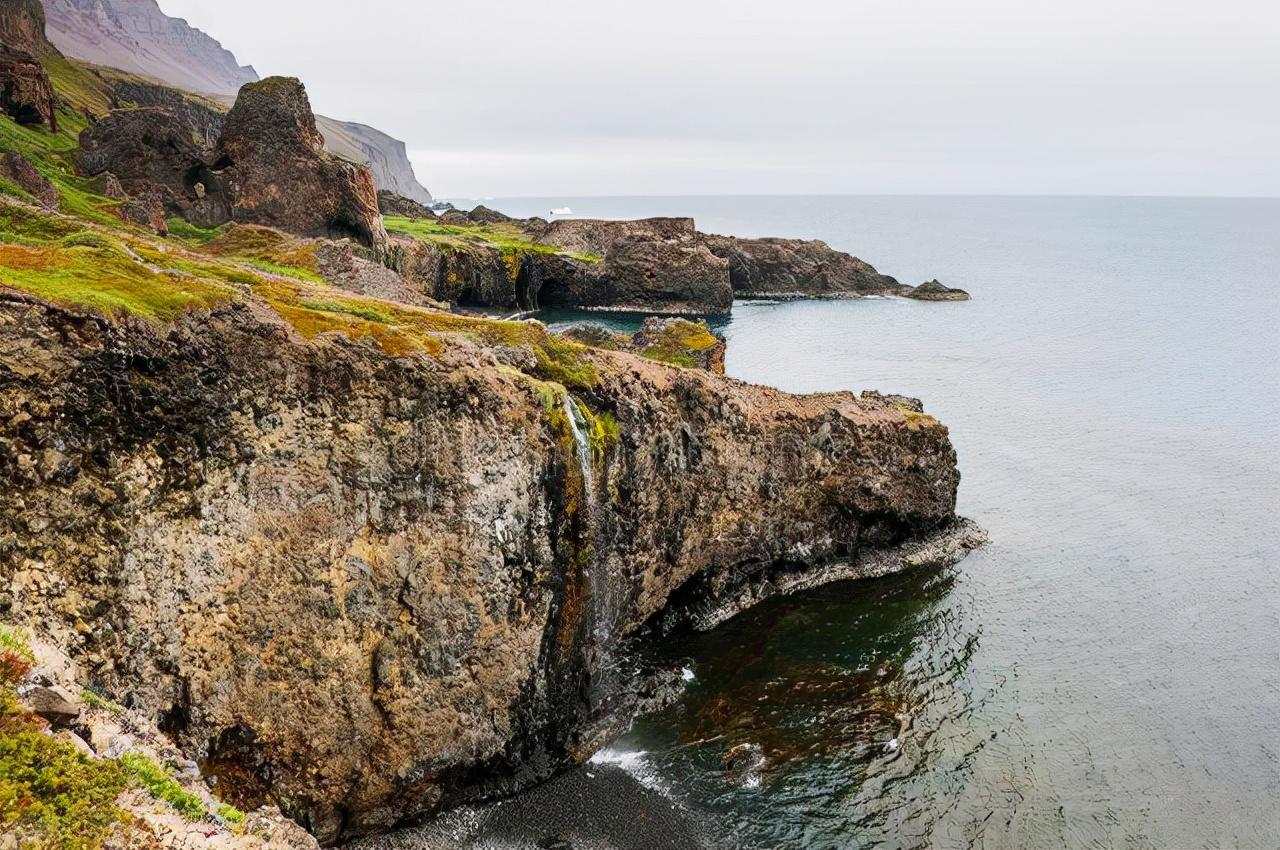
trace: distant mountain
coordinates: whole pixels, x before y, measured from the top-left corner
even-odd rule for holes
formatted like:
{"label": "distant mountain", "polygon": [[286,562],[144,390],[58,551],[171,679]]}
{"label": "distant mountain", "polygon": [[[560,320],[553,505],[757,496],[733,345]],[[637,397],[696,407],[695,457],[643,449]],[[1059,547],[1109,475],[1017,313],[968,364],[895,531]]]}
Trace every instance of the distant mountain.
{"label": "distant mountain", "polygon": [[[166,15],[155,0],[43,0],[47,21],[46,30],[49,40],[65,55],[149,77],[190,92],[234,97],[242,85],[260,79],[253,67],[240,65],[234,55],[210,36],[181,19]],[[371,127],[316,116],[328,150],[342,157],[369,165],[378,187],[429,204],[433,197],[416,179],[403,143]]]}
{"label": "distant mountain", "polygon": [[429,191],[418,182],[408,157],[405,143],[367,125],[317,116],[317,125],[326,141],[326,149],[347,159],[366,162],[373,173],[378,189],[390,191],[423,204],[432,204],[433,198]]}
{"label": "distant mountain", "polygon": [[188,25],[186,21],[165,15],[154,0],[44,0],[48,37],[62,53],[90,62],[156,78],[189,91],[208,94],[233,94],[245,83],[259,80],[253,67],[239,65],[234,55],[205,33]]}

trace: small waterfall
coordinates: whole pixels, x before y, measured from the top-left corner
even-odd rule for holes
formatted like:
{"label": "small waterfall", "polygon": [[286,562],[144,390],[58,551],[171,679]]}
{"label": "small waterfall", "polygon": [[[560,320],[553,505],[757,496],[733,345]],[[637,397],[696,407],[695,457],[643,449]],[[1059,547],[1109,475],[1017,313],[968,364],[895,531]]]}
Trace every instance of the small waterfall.
{"label": "small waterfall", "polygon": [[593,466],[593,451],[588,433],[589,423],[578,403],[566,392],[564,398],[564,408],[573,435],[584,492],[581,508],[588,532],[585,542],[593,548],[587,572],[587,581],[593,633],[597,642],[597,649],[601,649],[612,635],[617,612],[602,552],[600,528],[602,506]]}

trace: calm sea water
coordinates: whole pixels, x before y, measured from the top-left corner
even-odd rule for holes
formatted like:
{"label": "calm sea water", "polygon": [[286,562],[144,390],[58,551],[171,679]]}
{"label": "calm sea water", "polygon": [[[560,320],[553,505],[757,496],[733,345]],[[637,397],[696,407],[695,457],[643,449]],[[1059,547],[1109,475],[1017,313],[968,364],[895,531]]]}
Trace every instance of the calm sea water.
{"label": "calm sea water", "polygon": [[[453,837],[484,846],[634,846],[653,820],[658,842],[749,848],[968,847],[1277,847],[1280,839],[1280,200],[891,197],[791,198],[560,198],[487,202],[513,215],[543,214],[563,204],[591,216],[691,215],[708,232],[822,238],[910,284],[933,278],[971,291],[971,303],[926,304],[896,299],[739,305],[720,329],[729,339],[728,373],[795,392],[871,388],[914,395],[950,427],[963,474],[959,509],[989,529],[992,543],[953,569],[829,587],[762,606],[710,633],[665,649],[695,676],[679,705],[639,722],[591,764],[530,798],[454,816]],[[638,787],[618,791],[619,770]]]}

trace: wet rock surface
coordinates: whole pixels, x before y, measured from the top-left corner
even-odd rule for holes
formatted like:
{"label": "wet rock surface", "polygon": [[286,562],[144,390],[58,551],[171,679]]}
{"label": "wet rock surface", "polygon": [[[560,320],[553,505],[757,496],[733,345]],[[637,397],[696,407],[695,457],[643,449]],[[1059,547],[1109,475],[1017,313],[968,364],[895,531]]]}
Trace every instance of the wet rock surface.
{"label": "wet rock surface", "polygon": [[307,343],[261,304],[232,304],[169,326],[104,321],[8,295],[0,310],[0,577],[12,593],[11,616],[39,623],[85,667],[91,687],[165,719],[163,726],[241,807],[272,799],[324,841],[373,832],[472,800],[511,793],[593,753],[601,729],[617,721],[608,656],[703,582],[736,589],[771,565],[906,564],[901,548],[952,524],[958,475],[945,427],[889,399],[838,394],[800,397],[610,351],[583,349],[581,368],[596,376],[553,405],[538,376],[497,364],[498,352],[452,336],[437,354],[390,357],[367,345],[324,334]]}

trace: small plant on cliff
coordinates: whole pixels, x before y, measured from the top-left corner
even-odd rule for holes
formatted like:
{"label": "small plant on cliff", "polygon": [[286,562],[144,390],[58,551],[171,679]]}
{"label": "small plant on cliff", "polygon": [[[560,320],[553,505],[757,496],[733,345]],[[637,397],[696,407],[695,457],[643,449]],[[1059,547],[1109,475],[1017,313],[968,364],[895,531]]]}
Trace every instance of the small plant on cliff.
{"label": "small plant on cliff", "polygon": [[154,797],[170,804],[181,814],[188,819],[194,821],[203,820],[207,815],[203,802],[199,796],[187,791],[160,766],[147,756],[141,753],[131,752],[121,756],[120,762],[134,780]]}

